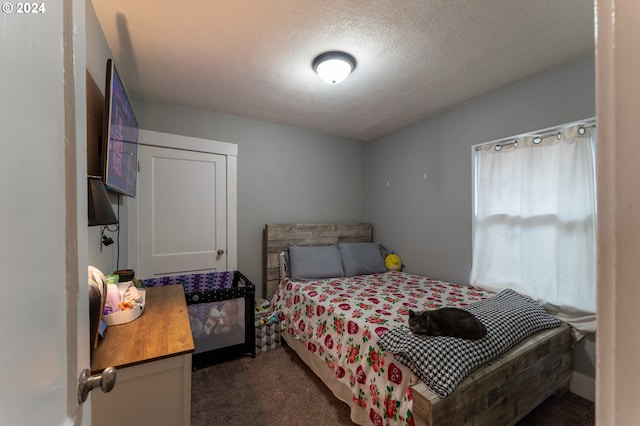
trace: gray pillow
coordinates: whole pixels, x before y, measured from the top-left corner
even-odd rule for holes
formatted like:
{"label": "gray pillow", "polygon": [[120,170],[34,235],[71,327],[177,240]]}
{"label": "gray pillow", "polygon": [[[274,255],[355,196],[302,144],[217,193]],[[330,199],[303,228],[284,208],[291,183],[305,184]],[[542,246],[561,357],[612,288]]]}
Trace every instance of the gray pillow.
{"label": "gray pillow", "polygon": [[344,276],[340,255],[337,245],[323,246],[298,246],[290,243],[288,247],[291,277],[294,280],[313,280],[318,279],[340,277]]}
{"label": "gray pillow", "polygon": [[357,243],[339,243],[338,246],[341,256],[345,276],[350,277],[358,275],[363,275],[381,273],[387,270],[379,245],[371,242],[359,242]]}

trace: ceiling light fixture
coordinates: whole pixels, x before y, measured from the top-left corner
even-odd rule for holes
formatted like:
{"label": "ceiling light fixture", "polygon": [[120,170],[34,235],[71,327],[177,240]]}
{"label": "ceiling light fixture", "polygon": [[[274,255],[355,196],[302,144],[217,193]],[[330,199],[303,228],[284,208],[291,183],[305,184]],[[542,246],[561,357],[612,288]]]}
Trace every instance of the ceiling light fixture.
{"label": "ceiling light fixture", "polygon": [[341,82],[356,68],[356,62],[353,56],[344,52],[334,51],[322,53],[313,60],[313,68],[322,80],[330,84],[336,84]]}

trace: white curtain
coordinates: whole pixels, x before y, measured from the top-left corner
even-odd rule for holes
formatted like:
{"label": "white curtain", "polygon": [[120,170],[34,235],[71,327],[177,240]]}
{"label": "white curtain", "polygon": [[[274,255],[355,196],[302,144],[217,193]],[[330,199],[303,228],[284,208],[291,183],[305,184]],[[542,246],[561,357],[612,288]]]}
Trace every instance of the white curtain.
{"label": "white curtain", "polygon": [[509,143],[481,145],[475,152],[474,191],[473,262],[470,280],[472,285],[495,290],[511,288],[540,302],[549,311],[572,325],[578,333],[595,332],[596,292],[596,198],[595,175],[595,129],[573,126],[547,137],[523,137]]}

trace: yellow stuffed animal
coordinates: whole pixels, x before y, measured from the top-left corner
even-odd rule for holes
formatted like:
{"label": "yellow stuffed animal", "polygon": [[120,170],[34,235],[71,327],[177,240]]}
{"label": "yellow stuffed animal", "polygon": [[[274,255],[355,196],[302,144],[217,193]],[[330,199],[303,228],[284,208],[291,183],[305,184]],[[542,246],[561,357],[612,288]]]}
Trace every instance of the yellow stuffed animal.
{"label": "yellow stuffed animal", "polygon": [[385,260],[385,264],[387,269],[391,271],[401,271],[403,266],[402,262],[399,256],[393,252],[391,252],[386,256]]}

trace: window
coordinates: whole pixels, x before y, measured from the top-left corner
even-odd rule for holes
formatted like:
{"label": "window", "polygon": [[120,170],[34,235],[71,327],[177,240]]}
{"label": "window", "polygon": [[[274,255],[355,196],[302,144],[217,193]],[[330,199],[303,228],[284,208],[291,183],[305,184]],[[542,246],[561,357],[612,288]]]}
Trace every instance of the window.
{"label": "window", "polygon": [[595,128],[587,126],[574,125],[551,135],[518,137],[507,142],[484,144],[474,148],[473,262],[470,280],[472,285],[497,290],[511,288],[540,302],[550,311],[576,327],[580,331],[595,332],[596,288],[596,197],[595,174]]}

